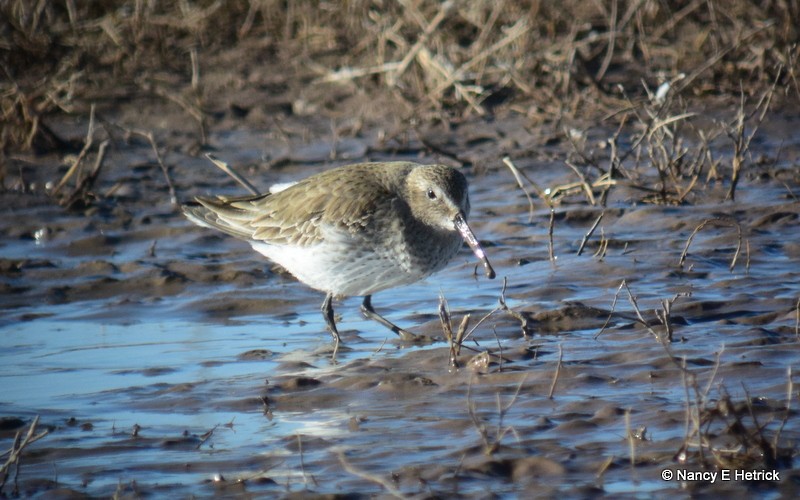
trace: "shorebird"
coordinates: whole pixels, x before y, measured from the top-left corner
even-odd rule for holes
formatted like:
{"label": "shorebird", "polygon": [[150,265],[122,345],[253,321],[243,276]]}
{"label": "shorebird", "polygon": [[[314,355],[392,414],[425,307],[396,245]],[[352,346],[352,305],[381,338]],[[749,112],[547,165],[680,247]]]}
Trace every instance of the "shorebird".
{"label": "shorebird", "polygon": [[184,205],[183,212],[193,223],[218,230],[248,242],[254,249],[285,269],[303,283],[326,294],[321,309],[334,343],[334,357],[341,339],[334,319],[333,298],[363,296],[362,311],[365,316],[382,324],[403,338],[415,337],[387,320],[373,309],[370,297],[379,291],[416,282],[443,268],[466,242],[483,265],[487,276],[493,280],[495,273],[484,251],[467,223],[470,208],[467,179],[458,170],[444,165],[423,165],[410,162],[373,162],[340,167],[311,176],[274,193],[233,198],[214,198],[196,197],[196,204]]}

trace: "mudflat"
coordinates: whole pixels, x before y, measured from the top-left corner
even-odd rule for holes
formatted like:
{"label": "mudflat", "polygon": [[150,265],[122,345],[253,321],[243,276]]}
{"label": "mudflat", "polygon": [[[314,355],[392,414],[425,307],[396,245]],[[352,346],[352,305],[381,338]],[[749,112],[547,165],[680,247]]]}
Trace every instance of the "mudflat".
{"label": "mudflat", "polygon": [[[424,2],[385,14],[365,8],[324,20],[303,3],[292,12],[222,7],[222,41],[186,49],[183,70],[200,58],[196,80],[157,59],[138,82],[121,78],[130,65],[143,64],[132,41],[138,25],[142,52],[169,35],[183,44],[188,28],[164,22],[171,10],[100,12],[77,9],[71,35],[121,40],[105,61],[109,86],[96,87],[74,66],[75,97],[56,93],[34,124],[20,107],[10,107],[32,136],[4,134],[0,229],[0,436],[3,494],[63,497],[174,495],[215,496],[510,496],[764,493],[789,496],[797,493],[797,373],[800,333],[800,150],[796,52],[785,51],[784,66],[735,84],[742,70],[725,66],[746,41],[725,38],[730,18],[718,20],[716,67],[692,77],[706,63],[687,56],[684,76],[661,90],[652,65],[637,73],[622,71],[640,57],[617,38],[603,72],[608,39],[575,28],[570,42],[551,11],[536,14],[543,24],[518,26],[507,11],[484,6],[482,25],[451,46],[475,12]],[[376,294],[374,307],[422,338],[406,342],[360,314],[358,297],[336,303],[341,342],[336,360],[318,308],[322,297],[241,243],[197,227],[183,218],[178,204],[197,195],[242,195],[245,190],[204,156],[207,152],[228,163],[260,190],[348,163],[390,160],[442,163],[458,168],[470,181],[471,225],[498,274],[488,281],[466,246],[443,271],[419,283]],[[503,66],[500,57],[540,40],[552,20],[552,45],[584,50],[561,90],[533,80],[530,66]],[[414,51],[407,70],[390,74],[364,62],[368,44],[344,49],[345,20],[370,25],[396,63]],[[628,16],[617,2],[603,2],[606,16],[575,11],[575,18],[627,22],[600,33],[656,32],[649,1]],[[458,73],[442,61],[455,61],[467,40],[487,51],[483,78],[472,65]],[[781,40],[766,23],[741,32],[769,58]],[[704,5],[672,17],[674,30],[687,30],[710,15]],[[436,60],[455,78],[436,105],[425,96],[448,80],[432,82]],[[211,4],[178,19],[206,19],[196,34],[209,34]],[[69,26],[68,11],[38,11]],[[41,97],[19,76],[16,90]],[[562,70],[542,63],[542,80]],[[441,12],[439,29],[422,34]]]}

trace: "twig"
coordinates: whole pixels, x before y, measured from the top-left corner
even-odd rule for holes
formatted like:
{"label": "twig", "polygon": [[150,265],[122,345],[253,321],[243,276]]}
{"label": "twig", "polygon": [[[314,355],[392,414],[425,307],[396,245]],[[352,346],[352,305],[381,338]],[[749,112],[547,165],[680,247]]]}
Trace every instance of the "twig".
{"label": "twig", "polygon": [[662,337],[657,333],[643,317],[641,312],[639,308],[637,300],[628,286],[627,282],[623,282],[629,298],[629,302],[632,306],[638,318],[640,323],[658,340],[663,343]]}
{"label": "twig", "polygon": [[500,394],[496,392],[496,404],[498,415],[498,420],[493,437],[490,437],[489,432],[486,425],[482,423],[477,414],[475,404],[472,398],[472,378],[470,378],[467,390],[467,399],[468,413],[484,445],[484,454],[491,455],[496,452],[506,434],[512,432],[519,438],[515,430],[511,426],[503,428],[503,424],[505,417],[509,411],[517,401],[528,375],[526,373],[518,384],[514,394],[508,403],[504,406],[500,399]]}
{"label": "twig", "polygon": [[130,135],[140,136],[148,141],[153,151],[157,162],[164,176],[170,195],[170,201],[173,206],[177,206],[179,205],[175,188],[170,176],[168,169],[164,163],[158,149],[153,131],[147,130],[148,131],[127,128],[120,125],[116,125]]}
{"label": "twig", "polygon": [[746,153],[750,143],[745,138],[744,93],[742,90],[740,105],[736,118],[736,125],[734,130],[729,132],[729,136],[733,142],[734,151],[731,163],[731,179],[730,186],[725,199],[734,201],[735,197],[735,192],[739,179],[742,166],[745,160]]}
{"label": "twig", "polygon": [[615,310],[619,295],[623,287],[626,286],[626,280],[623,280],[618,287],[613,299],[611,309],[608,316],[606,320],[598,332],[593,338],[595,340],[603,333],[610,322]]}
{"label": "twig", "polygon": [[684,18],[688,16],[694,11],[707,2],[707,0],[694,0],[693,2],[674,13],[667,19],[665,23],[659,26],[655,26],[655,30],[648,35],[651,40],[660,40],[664,35],[666,33],[673,30]]}
{"label": "twig", "polygon": [[[582,131],[578,132],[565,126],[562,131],[566,139],[568,140],[574,151],[582,161],[585,164],[594,168],[602,174],[606,174],[607,170],[600,166],[595,158],[588,156],[584,150],[584,147],[578,144],[577,140],[586,136]],[[585,183],[585,177],[580,172],[575,169],[574,165],[567,163],[576,173]]]}
{"label": "twig", "polygon": [[[466,348],[474,351],[475,352],[480,352],[462,343],[471,336],[479,326],[483,323],[490,317],[502,308],[499,306],[493,309],[483,316],[476,324],[472,326],[469,331],[462,335],[461,343],[459,348]],[[477,340],[475,343],[477,344]]]}
{"label": "twig", "polygon": [[795,329],[796,340],[800,340],[800,298],[798,298],[795,309],[795,314],[796,318]]}
{"label": "twig", "polygon": [[528,222],[531,223],[533,219],[534,209],[534,204],[532,199],[529,193],[523,184],[521,176],[518,168],[514,165],[509,156],[505,156],[502,160],[505,165],[510,169],[516,180],[518,185],[525,195],[527,199],[529,206],[529,217]]}
{"label": "twig", "polygon": [[173,206],[177,206],[179,205],[175,188],[170,176],[168,169],[165,164],[158,149],[153,131],[147,130],[132,129],[122,125],[104,120],[103,121],[123,131],[127,137],[136,136],[142,137],[148,141],[154,153],[156,161],[158,164],[164,176],[170,195],[170,201]]}
{"label": "twig", "polygon": [[472,53],[480,52],[480,50],[485,46],[486,41],[490,34],[496,32],[494,29],[495,25],[501,14],[504,11],[506,0],[500,0],[495,2],[491,12],[487,20],[481,25],[481,31],[476,40],[470,49]]}
{"label": "twig", "polygon": [[583,173],[581,173],[577,167],[569,161],[565,161],[565,164],[573,170],[580,179],[579,183],[586,195],[589,202],[593,206],[597,204],[596,200],[592,191],[592,187]]}
{"label": "twig", "polygon": [[601,464],[601,466],[595,475],[596,479],[602,479],[605,473],[613,462],[615,458],[612,454],[611,456],[608,456],[606,460]]}
{"label": "twig", "polygon": [[397,62],[389,62],[381,65],[364,68],[350,68],[346,67],[327,73],[323,76],[313,81],[313,83],[337,83],[351,81],[363,77],[383,73],[389,73],[397,70],[400,64]]}
{"label": "twig", "polygon": [[234,170],[226,163],[218,159],[208,152],[205,156],[216,166],[231,177],[247,190],[251,194],[255,196],[260,194],[258,190],[248,181]]}
{"label": "twig", "polygon": [[[539,187],[537,183],[532,180],[524,171],[519,169],[512,161],[509,156],[505,156],[502,161],[512,172],[519,186],[524,189],[521,179],[525,179],[529,183],[536,193],[538,197],[544,201],[549,207],[553,207],[553,202],[550,196],[548,196],[544,190]],[[529,194],[526,190],[526,195],[529,201],[529,205],[533,208],[533,203]]]}
{"label": "twig", "polygon": [[632,467],[635,466],[635,442],[633,434],[631,431],[630,420],[630,408],[627,408],[624,414],[624,419],[627,441],[628,439],[630,458],[630,464]]}
{"label": "twig", "polygon": [[39,421],[39,417],[37,414],[30,425],[26,434],[23,439],[21,431],[16,433],[12,446],[6,453],[9,457],[0,469],[0,494],[7,481],[10,468],[15,465],[18,473],[20,460],[23,451],[29,445],[48,435],[49,431],[46,430],[38,434],[36,432]]}
{"label": "twig", "polygon": [[518,384],[514,394],[508,403],[504,406],[501,405],[500,394],[496,392],[496,400],[498,411],[498,423],[496,429],[495,447],[499,446],[500,443],[504,437],[509,431],[513,431],[513,427],[509,427],[503,428],[503,422],[506,415],[516,402],[518,399],[522,388],[528,377],[528,373],[525,373]]}
{"label": "twig", "polygon": [[503,363],[504,359],[503,352],[502,342],[501,342],[497,333],[496,327],[493,327],[492,329],[497,346],[498,350],[498,372],[503,372]]}
{"label": "twig", "polygon": [[488,433],[486,430],[486,426],[482,424],[479,418],[478,418],[474,402],[472,398],[472,392],[473,378],[470,377],[467,389],[467,404],[468,414],[475,428],[482,440],[487,453],[492,449],[489,440]]}
{"label": "twig", "polygon": [[[636,320],[640,323],[658,340],[663,344],[665,339],[652,328],[649,322],[645,320],[638,305],[638,302],[627,284],[627,280],[623,279],[618,288],[614,296],[611,310],[605,323],[594,337],[595,340],[602,334],[608,325],[614,313],[620,292],[624,289],[627,291],[629,302],[633,308],[636,315]],[[659,320],[669,323],[669,305],[665,305],[664,316],[667,318],[663,320],[659,316]],[[668,301],[663,301],[662,304],[670,304],[676,300],[679,296],[684,296],[684,294],[677,294],[674,298]]]}
{"label": "twig", "polygon": [[457,350],[452,329],[451,319],[444,294],[440,292],[438,310],[444,336],[449,346],[449,366],[456,368],[458,367],[457,356]]}
{"label": "twig", "polygon": [[550,214],[548,229],[548,251],[549,259],[552,265],[555,266],[554,243],[553,239],[554,225],[555,211],[553,207],[551,207]]}
{"label": "twig", "polygon": [[520,322],[523,335],[526,339],[528,337],[529,325],[528,319],[523,315],[519,313],[508,307],[506,301],[505,297],[505,293],[507,286],[507,277],[504,277],[503,284],[499,300],[499,307],[495,310],[501,310],[506,312]]}
{"label": "twig", "polygon": [[734,269],[741,250],[742,242],[742,232],[741,227],[738,222],[732,219],[717,217],[718,218],[707,219],[697,226],[686,241],[685,247],[680,257],[678,266],[682,268],[685,262],[689,248],[695,235],[708,224],[713,222],[735,227],[737,230],[737,245],[736,250],[729,266],[731,273]]}
{"label": "twig", "polygon": [[597,257],[601,261],[603,260],[606,254],[608,249],[609,241],[605,236],[603,227],[601,228],[600,235],[600,240],[597,249],[593,255],[593,257]]}
{"label": "twig", "polygon": [[430,36],[438,27],[452,9],[454,4],[452,0],[447,0],[441,4],[439,10],[435,16],[426,27],[416,42],[402,60],[398,64],[395,70],[387,75],[387,84],[391,87],[395,86],[398,80],[406,70],[411,62],[417,55],[424,46]]}
{"label": "twig", "polygon": [[750,134],[745,138],[744,92],[742,89],[740,106],[736,120],[736,127],[733,131],[729,131],[728,134],[734,144],[734,152],[732,160],[732,165],[731,184],[725,199],[734,200],[735,192],[740,176],[741,170],[750,147],[751,142],[764,119],[768,110],[777,84],[779,80],[781,72],[779,68],[778,74],[772,85],[761,98],[748,119],[757,113],[761,109]]}
{"label": "twig", "polygon": [[71,207],[87,194],[96,180],[100,172],[105,157],[105,153],[109,143],[108,138],[99,145],[94,165],[91,172],[80,180],[72,193],[62,204],[64,206]]}
{"label": "twig", "polygon": [[463,341],[472,335],[473,332],[485,321],[494,314],[500,311],[505,311],[520,322],[523,335],[523,337],[528,337],[528,332],[530,328],[528,319],[523,315],[508,307],[505,297],[505,293],[507,288],[508,277],[504,277],[499,299],[499,305],[481,318],[467,333],[463,335],[462,344],[463,348]]}
{"label": "twig", "polygon": [[[297,438],[298,448],[300,460],[301,471],[304,481],[307,486],[308,480],[309,475],[307,474],[304,461],[304,453],[302,443],[302,438],[300,433],[298,433]],[[310,476],[315,485],[317,485],[317,481],[313,474]]]}
{"label": "twig", "polygon": [[429,94],[430,100],[438,100],[443,92],[448,88],[456,83],[456,80],[462,78],[464,73],[473,66],[481,62],[497,51],[512,43],[518,38],[528,32],[528,23],[526,18],[522,17],[512,26],[506,32],[506,36],[462,65],[448,76],[446,80]]}
{"label": "twig", "polygon": [[52,195],[56,195],[77,171],[81,163],[93,145],[95,125],[95,104],[92,102],[90,109],[89,126],[88,124],[87,135],[83,147],[78,156],[59,182],[52,190]]}
{"label": "twig", "polygon": [[599,224],[602,219],[604,215],[605,211],[602,211],[588,232],[585,234],[577,252],[577,255],[580,256],[581,255],[586,244]]}
{"label": "twig", "polygon": [[608,175],[609,184],[602,190],[600,198],[600,205],[606,207],[609,194],[612,186],[615,185],[616,172],[621,171],[622,167],[618,154],[619,137],[627,121],[628,114],[626,113],[621,119],[616,131],[612,137],[607,141],[610,148],[610,153]]}
{"label": "twig", "polygon": [[460,354],[460,348],[466,335],[470,320],[471,315],[469,313],[463,316],[455,335],[455,344],[457,348],[456,354]]}
{"label": "twig", "polygon": [[[480,104],[471,94],[479,95],[483,92],[483,88],[476,85],[469,86],[460,82],[460,77],[454,76],[456,75],[448,61],[443,62],[440,58],[435,57],[430,50],[423,46],[419,51],[417,58],[420,66],[429,72],[433,78],[436,78],[436,74],[445,78],[448,83],[442,90],[447,88],[452,85],[456,96],[464,100],[473,109],[480,115],[484,115],[486,112]],[[440,98],[441,94],[438,90],[436,94],[428,94],[427,96],[436,106],[440,106]]]}
{"label": "twig", "polygon": [[737,40],[715,54],[711,57],[703,64],[698,67],[693,71],[682,81],[680,85],[676,85],[675,93],[678,94],[688,87],[697,78],[704,72],[716,64],[730,52],[736,49],[742,44],[757,34],[772,27],[776,21],[767,21],[758,28],[756,28],[743,35]]}
{"label": "twig", "polygon": [[773,445],[773,449],[777,452],[779,444],[779,438],[788,420],[791,413],[791,402],[794,395],[792,375],[792,368],[790,365],[787,369],[787,401],[784,416],[774,438]]}
{"label": "twig", "polygon": [[154,152],[157,161],[161,169],[166,181],[169,190],[171,203],[175,206],[179,205],[175,189],[169,174],[168,170],[163,161],[157,147],[152,131],[147,131],[144,135],[148,140]]}
{"label": "twig", "polygon": [[[682,383],[684,391],[686,405],[685,409],[684,430],[684,443],[682,447],[683,450],[688,450],[690,444],[689,442],[694,433],[700,433],[699,424],[699,408],[692,405],[689,388],[689,377],[693,378],[696,388],[696,381],[693,374],[686,367],[686,359],[684,355],[682,358],[682,365],[677,365],[681,375]],[[676,363],[671,353],[667,353],[671,362]],[[691,431],[691,424],[695,422],[695,430]]]}
{"label": "twig", "polygon": [[388,337],[384,337],[383,341],[381,343],[375,351],[373,351],[373,355],[374,354],[380,353],[383,349],[388,340]]}
{"label": "twig", "polygon": [[647,135],[647,139],[650,140],[657,131],[662,128],[677,122],[691,118],[697,115],[698,113],[688,112],[678,115],[670,116],[664,119],[659,119],[656,117],[654,117],[652,124],[648,131]]}
{"label": "twig", "polygon": [[748,238],[745,242],[746,255],[745,266],[745,274],[749,276],[750,264],[750,242]]}
{"label": "twig", "polygon": [[191,74],[191,88],[199,99],[200,83],[199,58],[198,55],[197,46],[192,46],[189,51],[192,71]]}
{"label": "twig", "polygon": [[768,443],[763,434],[763,427],[759,422],[756,414],[754,411],[752,404],[753,399],[752,399],[743,380],[740,383],[745,394],[745,400],[749,414],[753,422],[755,430],[758,436],[758,443],[760,450],[765,458],[767,465],[772,465],[771,463],[777,455],[777,450],[773,449],[770,443]]}
{"label": "twig", "polygon": [[355,467],[345,458],[344,452],[339,451],[337,454],[340,462],[345,470],[351,474],[366,480],[377,484],[383,487],[391,495],[397,498],[404,499],[407,497],[390,482],[383,478],[366,472]]}
{"label": "twig", "polygon": [[608,38],[607,51],[602,63],[595,76],[595,80],[599,82],[602,80],[611,63],[615,48],[617,31],[617,16],[618,4],[617,0],[613,0],[611,3],[611,12],[609,16]]}
{"label": "twig", "polygon": [[662,307],[661,311],[656,310],[656,315],[659,320],[664,325],[666,333],[666,340],[671,343],[673,340],[673,327],[671,319],[671,307],[672,305],[678,297],[687,296],[690,294],[688,293],[681,293],[677,294],[671,299],[667,300],[665,299],[661,301]]}
{"label": "twig", "polygon": [[559,355],[557,364],[556,368],[551,384],[548,394],[548,399],[553,399],[555,389],[557,382],[559,378],[562,365],[563,353],[562,344],[559,344]]}
{"label": "twig", "polygon": [[[726,345],[722,344],[718,352],[716,353],[714,365],[705,388],[700,395],[700,400],[705,401],[707,400],[714,381],[715,380],[721,364],[721,358],[725,350],[725,346]],[[685,368],[685,365],[682,367]]]}
{"label": "twig", "polygon": [[[174,93],[167,89],[162,88],[154,84],[150,90],[155,94],[159,96],[175,103],[197,121],[201,137],[202,144],[206,144],[207,138],[205,118],[205,114],[199,105],[191,103],[185,98]],[[145,85],[139,84],[144,90],[148,90]]]}
{"label": "twig", "polygon": [[249,32],[252,27],[255,17],[257,13],[261,9],[261,5],[256,2],[249,2],[249,7],[248,12],[242,24],[237,31],[238,38],[241,39],[245,37]]}
{"label": "twig", "polygon": [[202,435],[201,438],[200,442],[198,444],[195,449],[200,449],[202,445],[206,443],[213,435],[215,431],[219,426],[219,424],[216,424],[213,428]]}

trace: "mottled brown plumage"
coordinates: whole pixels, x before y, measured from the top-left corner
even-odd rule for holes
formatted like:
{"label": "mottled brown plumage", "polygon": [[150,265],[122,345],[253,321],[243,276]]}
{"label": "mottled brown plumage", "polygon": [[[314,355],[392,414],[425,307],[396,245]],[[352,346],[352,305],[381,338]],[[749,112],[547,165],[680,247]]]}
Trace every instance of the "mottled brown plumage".
{"label": "mottled brown plumage", "polygon": [[370,297],[375,292],[417,281],[444,267],[466,240],[487,269],[487,275],[494,278],[494,272],[466,222],[470,207],[466,178],[455,169],[441,165],[426,166],[408,162],[360,163],[334,169],[306,178],[277,193],[228,199],[197,198],[198,205],[184,207],[185,214],[195,223],[216,229],[247,241],[258,251],[285,268],[304,283],[327,294],[323,309],[330,331],[338,343],[338,333],[334,322],[331,301],[334,296],[365,296],[361,311],[401,334],[408,334],[375,313],[371,306]]}

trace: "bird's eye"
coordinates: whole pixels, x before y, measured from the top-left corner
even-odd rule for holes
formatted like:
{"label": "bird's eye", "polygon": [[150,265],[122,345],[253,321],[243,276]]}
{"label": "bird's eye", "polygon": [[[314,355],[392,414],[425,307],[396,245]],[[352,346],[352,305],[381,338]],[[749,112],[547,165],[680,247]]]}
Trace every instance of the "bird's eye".
{"label": "bird's eye", "polygon": [[436,193],[433,191],[434,190],[429,188],[427,191],[427,197],[432,200],[436,199]]}

